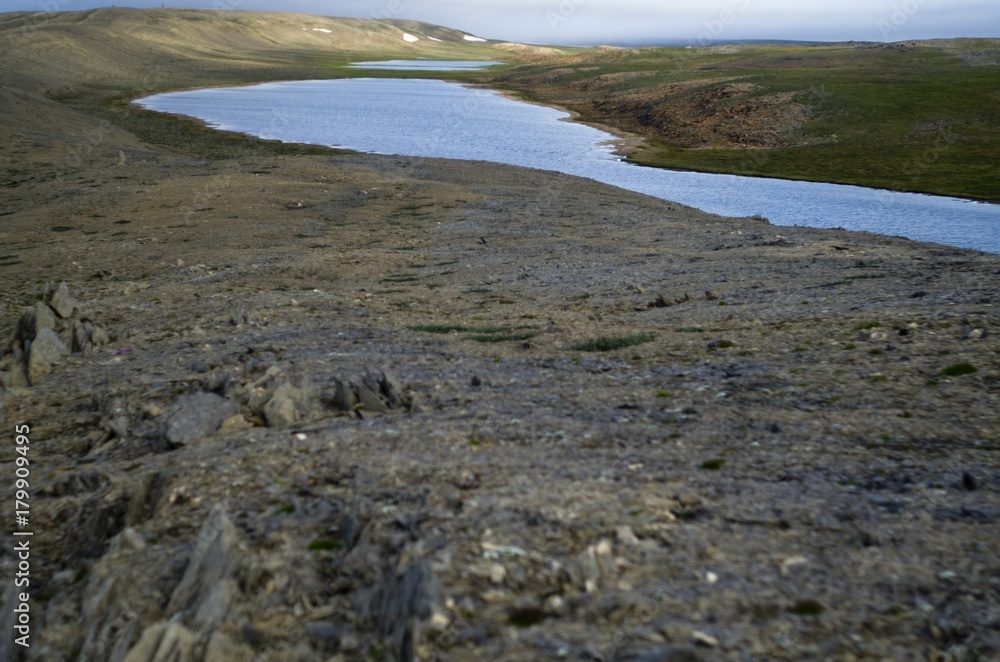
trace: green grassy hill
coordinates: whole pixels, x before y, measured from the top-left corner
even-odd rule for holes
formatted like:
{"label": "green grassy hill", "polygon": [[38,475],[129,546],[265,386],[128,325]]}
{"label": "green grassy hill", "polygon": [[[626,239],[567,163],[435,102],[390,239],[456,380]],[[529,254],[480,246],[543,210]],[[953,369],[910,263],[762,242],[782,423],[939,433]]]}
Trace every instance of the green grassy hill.
{"label": "green grassy hill", "polygon": [[612,125],[649,137],[651,146],[631,156],[636,163],[663,167],[847,183],[886,188],[1000,200],[1000,40],[977,39],[879,44],[848,44],[813,46],[746,45],[705,48],[594,49],[558,63],[537,63],[485,74],[480,80],[518,92],[531,100],[560,104],[581,113],[583,119]]}
{"label": "green grassy hill", "polygon": [[327,67],[362,57],[410,57],[492,59],[498,49],[488,43],[463,41],[463,33],[420,23],[422,33],[442,34],[441,41],[422,39],[414,44],[403,40],[405,29],[387,21],[320,17],[298,14],[230,11],[106,8],[79,12],[0,14],[0,54],[7,73],[43,76],[46,81],[76,86],[103,83],[117,85],[149,85],[160,82],[157,78],[182,75],[194,82],[225,76],[228,83],[233,75],[241,72],[248,80],[268,78],[287,72],[322,73]]}

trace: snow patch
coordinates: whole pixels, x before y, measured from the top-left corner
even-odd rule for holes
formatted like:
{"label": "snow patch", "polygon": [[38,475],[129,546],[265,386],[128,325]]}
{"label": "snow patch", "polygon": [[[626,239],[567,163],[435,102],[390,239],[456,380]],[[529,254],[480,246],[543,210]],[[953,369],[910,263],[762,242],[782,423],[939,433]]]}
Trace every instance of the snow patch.
{"label": "snow patch", "polygon": [[430,37],[429,35],[428,39],[434,41],[438,42],[442,42],[442,40],[434,37]]}
{"label": "snow patch", "polygon": [[312,28],[313,31],[320,32],[328,34],[332,34],[332,30],[327,29],[323,28]]}
{"label": "snow patch", "polygon": [[478,42],[483,42],[487,41],[486,39],[473,36],[469,35],[465,35],[464,34],[463,39],[467,41]]}
{"label": "snow patch", "polygon": [[419,39],[419,38],[415,36],[408,33],[404,33],[403,36],[403,40],[409,43],[414,43],[420,40]]}

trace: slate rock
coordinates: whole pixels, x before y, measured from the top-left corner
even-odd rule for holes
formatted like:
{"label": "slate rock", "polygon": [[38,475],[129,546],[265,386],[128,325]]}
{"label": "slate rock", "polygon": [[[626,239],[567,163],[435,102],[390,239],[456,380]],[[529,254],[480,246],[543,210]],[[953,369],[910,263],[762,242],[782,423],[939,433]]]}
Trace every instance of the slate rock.
{"label": "slate rock", "polygon": [[318,392],[306,375],[298,374],[293,374],[280,384],[263,407],[262,412],[269,427],[276,427],[290,424],[309,418],[322,408]]}
{"label": "slate rock", "polygon": [[[234,584],[225,582],[237,567],[240,554],[238,532],[221,507],[216,506],[205,521],[198,533],[196,547],[189,561],[182,579],[171,596],[167,609],[169,614],[187,611],[196,614],[195,622],[208,628],[221,619],[219,610],[226,611],[236,589]],[[224,583],[222,590],[216,589],[216,584]]]}
{"label": "slate rock", "polygon": [[53,329],[56,324],[56,317],[54,311],[46,304],[42,302],[37,302],[34,311],[34,336],[42,329],[45,328]]}
{"label": "slate rock", "polygon": [[165,427],[165,435],[168,441],[176,445],[184,445],[210,435],[219,429],[225,420],[239,411],[238,404],[212,393],[199,392],[195,394],[182,396],[177,400],[168,416]]}
{"label": "slate rock", "polygon": [[70,350],[74,353],[80,353],[88,357],[94,348],[102,346],[109,342],[108,333],[101,328],[95,325],[89,320],[74,320],[71,327],[70,340]]}
{"label": "slate rock", "polygon": [[236,582],[231,579],[225,579],[205,588],[200,598],[197,610],[191,622],[191,626],[204,633],[212,632],[220,627],[229,614],[239,592]]}
{"label": "slate rock", "polygon": [[70,353],[68,349],[52,328],[42,328],[31,342],[27,365],[29,382],[33,385],[37,384],[52,371],[52,367],[61,362],[62,358]]}
{"label": "slate rock", "polygon": [[124,662],[195,662],[197,649],[199,644],[199,638],[182,625],[171,622],[159,622],[147,628],[142,634],[139,640],[125,657]]}
{"label": "slate rock", "polygon": [[16,321],[8,346],[12,348],[25,348],[36,335],[36,318],[37,312],[35,308],[31,308],[23,311]]}
{"label": "slate rock", "polygon": [[389,410],[386,405],[379,396],[378,393],[367,383],[363,382],[356,386],[356,393],[362,410],[373,413],[385,413]]}
{"label": "slate rock", "polygon": [[27,366],[26,357],[19,347],[15,346],[13,349],[13,356],[11,360],[5,386],[12,388],[26,388],[31,385],[29,380]]}
{"label": "slate rock", "polygon": [[254,659],[255,655],[252,649],[245,645],[236,643],[227,635],[219,631],[215,631],[211,636],[208,642],[205,652],[204,660],[214,662],[243,662]]}
{"label": "slate rock", "polygon": [[330,404],[336,409],[343,411],[352,411],[358,403],[356,393],[351,387],[349,383],[339,380],[335,380],[334,386],[330,400]]}
{"label": "slate rock", "polygon": [[74,299],[70,293],[66,283],[62,281],[51,294],[48,303],[55,312],[61,318],[66,319],[72,316],[79,307],[79,303]]}

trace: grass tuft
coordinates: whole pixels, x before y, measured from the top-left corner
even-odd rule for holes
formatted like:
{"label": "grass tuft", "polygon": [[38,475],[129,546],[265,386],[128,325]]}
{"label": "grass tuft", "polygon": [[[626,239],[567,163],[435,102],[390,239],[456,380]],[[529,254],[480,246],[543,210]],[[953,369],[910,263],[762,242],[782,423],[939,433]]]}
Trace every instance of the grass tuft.
{"label": "grass tuft", "polygon": [[941,371],[940,375],[951,377],[963,376],[973,374],[978,372],[978,368],[970,363],[959,363],[948,367]]}
{"label": "grass tuft", "polygon": [[307,549],[310,551],[331,551],[343,549],[343,545],[340,541],[331,539],[320,538],[313,541],[309,544]]}

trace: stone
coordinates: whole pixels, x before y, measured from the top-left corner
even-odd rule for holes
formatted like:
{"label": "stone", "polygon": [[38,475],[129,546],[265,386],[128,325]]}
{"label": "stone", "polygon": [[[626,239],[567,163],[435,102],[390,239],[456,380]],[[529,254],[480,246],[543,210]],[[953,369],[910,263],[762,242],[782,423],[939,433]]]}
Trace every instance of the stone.
{"label": "stone", "polygon": [[101,327],[94,325],[91,334],[91,341],[95,347],[100,347],[106,345],[110,342],[110,337],[107,331]]}
{"label": "stone", "polygon": [[245,645],[235,643],[230,637],[219,631],[215,631],[211,636],[208,642],[205,652],[204,660],[214,662],[243,662],[254,658],[254,653],[252,649]]}
{"label": "stone", "polygon": [[42,302],[37,302],[34,311],[34,332],[32,337],[38,333],[41,329],[45,328],[54,329],[56,322],[56,317],[54,311],[46,304]]}
{"label": "stone", "polygon": [[84,324],[78,320],[74,320],[71,327],[70,338],[70,350],[74,353],[81,353],[86,355],[91,348],[90,335]]}
{"label": "stone", "polygon": [[568,569],[573,582],[586,592],[591,593],[599,589],[604,582],[614,577],[617,571],[612,553],[612,545],[609,540],[605,539],[589,547],[578,556]]}
{"label": "stone", "polygon": [[62,358],[70,353],[68,349],[52,328],[42,328],[31,343],[27,364],[27,369],[29,382],[33,385],[37,384],[52,371],[52,367],[61,362]]}
{"label": "stone", "polygon": [[379,635],[387,641],[396,659],[403,660],[416,660],[414,652],[415,634],[418,622],[426,621],[432,616],[434,604],[440,601],[440,586],[424,561],[409,563],[405,568],[390,569],[384,580],[378,595],[371,605],[374,611],[374,619]]}
{"label": "stone", "polygon": [[625,654],[618,658],[625,662],[697,662],[701,659],[697,653],[690,649],[667,646],[661,646],[645,651]]}
{"label": "stone", "polygon": [[70,293],[66,283],[62,281],[51,294],[48,303],[58,316],[63,319],[70,318],[79,307],[79,303],[74,299]]}
{"label": "stone", "polygon": [[189,561],[182,579],[171,596],[167,609],[168,614],[175,615],[179,612],[191,612],[195,614],[195,622],[205,626],[214,622],[219,615],[219,610],[227,607],[235,587],[231,583],[220,592],[213,587],[229,578],[238,565],[240,551],[237,531],[221,507],[216,506],[203,524],[197,536],[197,545]]}
{"label": "stone", "polygon": [[36,308],[31,308],[23,311],[16,321],[8,346],[11,348],[25,348],[36,335],[36,318],[37,312]]}
{"label": "stone", "polygon": [[195,394],[182,396],[176,401],[165,422],[165,435],[168,441],[176,445],[184,445],[210,435],[219,429],[225,420],[238,412],[239,408],[237,404],[216,394],[200,392]]}
{"label": "stone", "polygon": [[986,338],[988,335],[988,331],[983,328],[966,328],[962,334],[962,338],[966,340],[980,340]]}
{"label": "stone", "polygon": [[28,375],[27,363],[25,355],[20,348],[15,346],[13,349],[13,356],[10,363],[9,372],[5,381],[7,386],[11,388],[28,388],[31,384]]}
{"label": "stone", "polygon": [[357,404],[357,396],[351,388],[349,384],[340,380],[336,380],[333,390],[333,394],[330,399],[330,404],[335,408],[341,411],[352,411]]}
{"label": "stone", "polygon": [[410,400],[401,384],[393,377],[387,373],[381,372],[376,377],[380,391],[390,409],[408,408],[410,404]]}
{"label": "stone", "polygon": [[147,628],[143,632],[138,642],[132,647],[124,658],[124,662],[195,662],[196,658],[195,653],[199,643],[198,637],[180,624],[171,622],[159,622]]}
{"label": "stone", "polygon": [[722,645],[717,637],[705,632],[697,630],[693,632],[693,638],[700,644],[712,648],[718,648]]}
{"label": "stone", "polygon": [[291,424],[299,420],[298,410],[296,404],[296,389],[286,382],[279,387],[264,406],[263,411],[264,417],[269,427],[275,427]]}
{"label": "stone", "polygon": [[300,374],[296,374],[288,377],[285,381],[281,383],[264,406],[262,412],[269,427],[276,427],[290,424],[309,418],[320,409],[321,405],[318,392],[306,376]]}
{"label": "stone", "polygon": [[213,585],[205,587],[205,591],[195,614],[190,624],[200,632],[205,633],[212,632],[220,627],[229,613],[231,606],[239,592],[236,582],[231,579],[225,579]]}
{"label": "stone", "polygon": [[74,320],[71,329],[70,350],[75,353],[81,353],[85,356],[89,356],[94,348],[104,346],[110,341],[107,332],[100,327],[87,320]]}
{"label": "stone", "polygon": [[368,384],[362,383],[356,387],[357,396],[361,409],[368,412],[375,413],[385,413],[389,410],[386,405],[372,388]]}
{"label": "stone", "polygon": [[875,329],[873,330],[861,330],[858,334],[858,339],[862,341],[877,343],[882,342],[886,342],[888,339],[888,331],[881,329]]}

